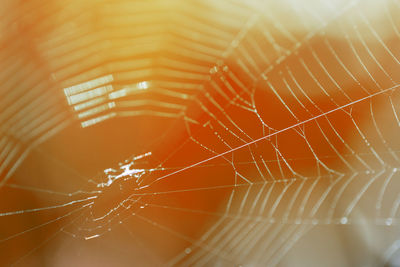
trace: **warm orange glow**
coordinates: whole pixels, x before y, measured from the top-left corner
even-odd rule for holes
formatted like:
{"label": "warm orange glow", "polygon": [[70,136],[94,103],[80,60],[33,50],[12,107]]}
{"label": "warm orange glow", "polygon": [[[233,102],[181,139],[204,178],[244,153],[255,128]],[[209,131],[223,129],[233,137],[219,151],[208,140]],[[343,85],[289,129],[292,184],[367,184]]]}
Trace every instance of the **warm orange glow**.
{"label": "warm orange glow", "polygon": [[365,1],[317,0],[249,1],[225,0],[174,0],[122,1],[118,0],[52,1],[29,0],[20,2],[2,1],[0,8],[0,265],[35,266],[310,266],[399,265],[400,154],[399,127],[400,33],[399,0]]}

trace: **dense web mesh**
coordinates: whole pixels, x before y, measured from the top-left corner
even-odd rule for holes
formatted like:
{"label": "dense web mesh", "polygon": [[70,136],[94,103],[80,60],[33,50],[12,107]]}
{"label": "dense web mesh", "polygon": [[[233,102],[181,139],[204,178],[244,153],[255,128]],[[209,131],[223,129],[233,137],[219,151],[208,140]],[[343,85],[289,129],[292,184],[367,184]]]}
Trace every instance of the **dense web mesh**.
{"label": "dense web mesh", "polygon": [[[106,254],[118,265],[119,260],[126,259],[138,265],[160,264],[190,266],[261,266],[290,265],[302,259],[294,251],[297,243],[308,239],[317,247],[334,241],[331,234],[314,241],[311,233],[322,228],[349,227],[348,243],[359,245],[373,256],[359,257],[355,249],[344,264],[394,264],[399,246],[399,132],[400,22],[398,18],[400,3],[394,0],[376,1],[250,1],[232,1],[157,1],[92,1],[44,4],[31,1],[24,3],[4,3],[4,10],[19,10],[2,15],[1,89],[0,173],[1,177],[0,241],[3,263],[61,265],[60,261],[74,262],[71,250],[81,247],[77,254],[96,255],[99,259]],[[72,138],[94,143],[93,147],[82,144],[65,146],[70,156],[53,156],[59,143],[70,142]],[[82,159],[80,152],[89,158],[85,167],[74,165]],[[96,132],[103,132],[106,139],[95,140]],[[78,139],[74,131],[81,133],[87,139]],[[319,257],[308,249],[310,259]],[[106,150],[96,150],[99,144],[104,144]],[[19,246],[20,250],[10,251],[11,246]],[[34,7],[38,12],[27,12]]]}

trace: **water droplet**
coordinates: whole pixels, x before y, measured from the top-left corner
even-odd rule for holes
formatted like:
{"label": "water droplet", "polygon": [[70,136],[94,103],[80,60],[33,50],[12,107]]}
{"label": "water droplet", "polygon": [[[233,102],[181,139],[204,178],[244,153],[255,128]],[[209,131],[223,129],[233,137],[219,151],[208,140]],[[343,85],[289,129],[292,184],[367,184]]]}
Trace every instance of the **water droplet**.
{"label": "water droplet", "polygon": [[387,226],[388,224],[388,226],[392,225],[393,221],[392,218],[387,218],[385,222]]}
{"label": "water droplet", "polygon": [[185,249],[185,252],[186,254],[190,254],[192,251],[192,249],[188,247],[188,248]]}
{"label": "water droplet", "polygon": [[348,218],[346,217],[342,217],[340,221],[341,224],[347,224],[348,220]]}
{"label": "water droplet", "polygon": [[210,73],[213,74],[217,73],[218,72],[218,68],[219,67],[215,66],[214,67],[210,69]]}
{"label": "water droplet", "polygon": [[239,44],[239,41],[237,40],[233,40],[231,44],[232,46],[232,47],[236,48]]}

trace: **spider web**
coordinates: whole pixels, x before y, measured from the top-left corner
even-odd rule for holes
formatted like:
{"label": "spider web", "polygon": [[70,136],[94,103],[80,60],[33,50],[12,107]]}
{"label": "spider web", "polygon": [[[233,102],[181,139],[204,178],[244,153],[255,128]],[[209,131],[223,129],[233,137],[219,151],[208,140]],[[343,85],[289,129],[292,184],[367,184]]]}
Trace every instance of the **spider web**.
{"label": "spider web", "polygon": [[[56,239],[94,242],[111,235],[122,235],[119,231],[130,234],[132,238],[145,240],[144,251],[151,251],[167,265],[199,266],[240,264],[247,265],[273,266],[279,264],[298,241],[320,226],[349,225],[395,229],[393,235],[385,240],[385,245],[376,252],[383,262],[390,262],[398,249],[399,205],[399,142],[397,136],[400,123],[398,115],[399,99],[399,21],[395,19],[400,7],[398,1],[372,2],[323,2],[317,6],[295,4],[276,6],[255,1],[248,4],[254,10],[221,54],[221,58],[206,68],[210,77],[201,82],[202,89],[188,97],[192,101],[183,108],[160,112],[158,103],[148,110],[149,115],[167,117],[171,114],[178,119],[160,140],[114,166],[108,166],[93,178],[81,177],[83,186],[66,191],[44,186],[31,186],[28,180],[6,177],[2,183],[6,201],[21,191],[33,194],[46,204],[36,208],[6,208],[0,215],[7,229],[0,240],[5,246],[51,226],[51,233],[38,235],[41,239],[16,258],[19,264]],[[129,88],[145,88],[160,81],[143,82],[123,87],[102,92],[110,98],[130,93]],[[5,167],[13,146],[3,139],[1,156]],[[28,217],[33,222],[23,230],[8,226]],[[295,22],[286,23],[278,18],[280,13],[294,17]],[[384,12],[377,18],[371,16],[371,10],[383,6]],[[172,247],[163,256],[160,248],[156,248],[155,242]],[[115,81],[115,75],[99,84],[92,83],[90,89]],[[112,117],[141,115],[117,110]],[[95,112],[90,113],[95,123],[103,121]],[[106,105],[106,109],[118,107],[121,102],[113,100],[114,106]],[[37,213],[47,213],[40,219],[32,220]],[[155,231],[154,235],[143,233]]]}

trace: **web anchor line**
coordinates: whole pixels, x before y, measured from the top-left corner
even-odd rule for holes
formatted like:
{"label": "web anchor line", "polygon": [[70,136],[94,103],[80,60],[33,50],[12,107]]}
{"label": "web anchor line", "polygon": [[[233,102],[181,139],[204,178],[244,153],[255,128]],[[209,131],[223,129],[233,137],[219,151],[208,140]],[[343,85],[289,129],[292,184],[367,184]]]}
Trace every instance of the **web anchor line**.
{"label": "web anchor line", "polygon": [[183,168],[173,172],[160,177],[148,184],[135,188],[138,190],[144,189],[149,187],[155,183],[168,177],[182,172],[210,161],[214,159],[218,158],[230,153],[259,142],[260,141],[264,140],[277,135],[288,130],[293,129],[297,127],[320,118],[326,116],[339,110],[342,110],[348,107],[374,97],[388,92],[399,88],[400,84],[391,87],[377,92],[364,97],[333,109],[303,121],[297,123],[293,125],[277,131],[244,144],[231,149],[198,162],[187,166]]}

